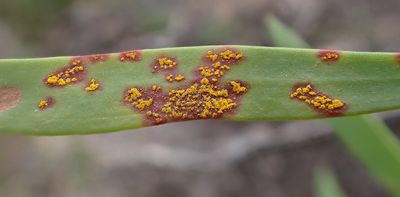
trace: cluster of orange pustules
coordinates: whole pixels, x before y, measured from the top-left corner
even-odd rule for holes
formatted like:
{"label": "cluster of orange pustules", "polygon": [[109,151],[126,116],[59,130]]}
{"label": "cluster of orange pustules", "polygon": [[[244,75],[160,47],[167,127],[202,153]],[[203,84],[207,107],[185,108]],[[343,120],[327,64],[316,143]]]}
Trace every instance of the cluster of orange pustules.
{"label": "cluster of orange pustules", "polygon": [[127,52],[121,53],[120,58],[119,56],[119,60],[122,62],[129,61],[139,61],[140,59],[140,55],[138,51],[129,51]]}
{"label": "cluster of orange pustules", "polygon": [[298,87],[290,94],[290,98],[295,98],[302,101],[306,103],[310,106],[316,109],[325,111],[329,113],[335,110],[339,110],[343,108],[345,104],[342,100],[338,99],[334,99],[322,94],[315,91],[311,84],[309,84],[302,86]]}
{"label": "cluster of orange pustules", "polygon": [[153,68],[154,72],[162,71],[168,73],[165,75],[165,79],[166,81],[171,83],[175,81],[178,82],[185,80],[185,76],[182,74],[176,74],[175,69],[176,71],[177,67],[178,64],[175,58],[169,57],[159,57],[153,64]]}
{"label": "cluster of orange pustules", "polygon": [[340,54],[338,52],[334,51],[322,51],[321,53],[320,51],[319,57],[322,61],[331,62],[333,62],[339,60],[340,56]]}
{"label": "cluster of orange pustules", "polygon": [[210,51],[207,54],[207,58],[210,58],[210,63],[208,62],[203,65],[199,66],[197,71],[199,74],[191,85],[184,87],[171,89],[167,94],[160,97],[150,95],[160,95],[159,89],[155,88],[144,90],[140,88],[134,87],[128,90],[125,95],[125,101],[133,106],[136,110],[144,113],[152,122],[157,123],[165,122],[170,120],[193,119],[217,118],[222,116],[223,114],[232,110],[239,105],[238,102],[241,96],[248,91],[248,87],[241,81],[229,81],[224,88],[220,87],[218,80],[223,76],[226,71],[230,70],[232,65],[239,62],[243,57],[242,53],[237,53],[232,50],[225,49],[218,53]]}
{"label": "cluster of orange pustules", "polygon": [[64,86],[71,83],[77,82],[80,79],[76,76],[80,73],[84,72],[85,70],[85,68],[81,60],[74,60],[67,68],[62,71],[58,73],[49,75],[47,78],[46,82],[48,85],[55,86]]}

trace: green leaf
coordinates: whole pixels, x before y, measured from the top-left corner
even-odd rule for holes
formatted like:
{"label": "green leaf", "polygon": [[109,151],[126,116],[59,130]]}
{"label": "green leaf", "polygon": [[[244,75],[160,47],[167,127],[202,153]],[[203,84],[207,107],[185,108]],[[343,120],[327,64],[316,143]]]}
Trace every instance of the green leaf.
{"label": "green leaf", "polygon": [[280,47],[301,48],[309,48],[309,46],[299,35],[284,24],[280,21],[273,15],[269,15],[265,18],[264,22],[266,27],[275,45]]}
{"label": "green leaf", "polygon": [[[125,90],[132,87],[150,87],[155,84],[163,87],[164,93],[157,93],[158,96],[168,96],[168,92],[172,89],[184,88],[198,78],[193,72],[206,64],[204,59],[208,51],[221,52],[229,48],[243,54],[243,58],[229,70],[225,70],[223,77],[219,77],[220,87],[232,88],[231,81],[242,82],[248,86],[245,92],[234,94],[231,90],[229,96],[234,102],[234,107],[226,101],[213,102],[213,106],[230,108],[215,116],[225,119],[240,120],[283,120],[321,118],[334,115],[353,115],[400,108],[400,94],[394,94],[400,90],[400,67],[393,53],[378,53],[341,51],[339,61],[327,63],[318,59],[321,50],[276,48],[244,46],[205,46],[147,50],[141,51],[141,61],[119,62],[119,54],[111,54],[106,61],[94,64],[87,63],[85,68],[86,76],[78,83],[72,83],[62,87],[49,87],[45,82],[48,76],[58,72],[70,64],[71,57],[64,57],[33,59],[18,59],[0,60],[0,88],[12,87],[21,91],[21,99],[15,107],[0,112],[0,132],[7,133],[38,134],[47,135],[97,133],[142,127],[148,125],[145,120],[145,112],[139,113],[122,102]],[[338,99],[346,105],[333,113],[322,110],[316,110],[305,102],[288,97],[298,83],[312,84],[315,91],[334,99]],[[179,65],[172,73],[185,75],[185,81],[169,83],[165,79],[166,72],[152,73],[151,65],[161,54],[177,58]],[[98,80],[103,90],[85,93],[84,88],[92,78]],[[43,110],[38,109],[38,101],[51,96],[55,101],[54,105]],[[155,107],[160,111],[164,103],[160,101]],[[168,122],[175,120],[187,120],[192,118],[184,118],[168,119]],[[189,116],[199,117],[199,113],[193,113]],[[84,61],[88,61],[88,57],[82,57]],[[7,105],[7,101],[3,101],[2,105]],[[202,112],[204,107],[199,107]]]}
{"label": "green leaf", "polygon": [[336,177],[330,168],[324,167],[317,167],[317,168],[314,173],[314,184],[315,188],[314,195],[316,197],[344,197],[346,196],[342,190],[336,178]]}
{"label": "green leaf", "polygon": [[400,180],[400,147],[397,139],[381,121],[373,117],[364,115],[355,117],[337,118],[331,120],[332,125],[338,136],[346,145],[354,155],[356,155],[377,178],[381,182],[391,191],[394,196],[400,196],[400,190],[399,186]]}
{"label": "green leaf", "polygon": [[[386,126],[384,122],[370,115],[365,115],[359,116],[337,118],[329,120],[335,131],[338,136],[360,161],[364,163],[366,166],[378,179],[382,183],[389,189],[394,196],[400,196],[400,189],[398,186],[400,182],[400,146],[396,138]],[[306,47],[305,42],[295,33],[289,28],[273,17],[266,18],[266,25],[270,32],[273,36],[273,40],[277,43],[281,43],[286,39],[294,40],[292,43],[288,42],[285,46],[298,47]]]}

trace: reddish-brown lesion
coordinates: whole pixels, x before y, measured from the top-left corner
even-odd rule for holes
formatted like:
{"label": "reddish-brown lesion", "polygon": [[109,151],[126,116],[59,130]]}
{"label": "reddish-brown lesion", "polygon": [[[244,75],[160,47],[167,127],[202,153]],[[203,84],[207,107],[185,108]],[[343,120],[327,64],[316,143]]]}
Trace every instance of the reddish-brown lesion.
{"label": "reddish-brown lesion", "polygon": [[131,50],[133,51],[128,51],[120,53],[119,57],[119,61],[124,62],[137,62],[142,60],[142,52],[139,50]]}
{"label": "reddish-brown lesion", "polygon": [[[191,82],[172,89],[165,93],[157,84],[150,87],[139,87],[135,86],[126,89],[123,94],[123,102],[144,116],[145,124],[159,124],[172,121],[202,119],[210,119],[221,118],[227,114],[232,115],[238,109],[241,99],[249,91],[249,86],[246,82],[238,80],[232,80],[222,85],[221,80],[225,73],[229,71],[233,65],[237,64],[245,58],[239,50],[229,48],[223,48],[209,51],[203,57],[203,63],[197,67],[194,72],[195,77]],[[151,66],[157,73],[161,67],[154,61]],[[164,68],[169,71],[169,66]]]}
{"label": "reddish-brown lesion", "polygon": [[90,63],[94,64],[104,62],[108,60],[109,58],[109,54],[93,54],[95,55],[91,55],[87,56],[87,57],[90,62]]}
{"label": "reddish-brown lesion", "polygon": [[153,74],[154,73],[161,73],[164,75],[164,79],[169,83],[176,82],[184,81],[185,80],[185,76],[183,74],[179,73],[179,63],[177,58],[175,57],[170,56],[166,55],[162,55],[158,57],[150,64],[150,68]]}
{"label": "reddish-brown lesion", "polygon": [[323,62],[328,63],[333,63],[338,62],[341,56],[339,52],[338,51],[330,50],[322,50],[317,53],[317,57]]}
{"label": "reddish-brown lesion", "polygon": [[348,105],[340,99],[331,97],[327,94],[318,91],[312,83],[298,83],[293,86],[289,96],[291,99],[295,99],[302,102],[306,104],[320,114],[324,116],[338,116],[342,115],[348,109]]}
{"label": "reddish-brown lesion", "polygon": [[400,53],[399,53],[395,55],[395,61],[400,64]]}
{"label": "reddish-brown lesion", "polygon": [[44,98],[39,101],[37,105],[38,109],[43,110],[47,109],[55,105],[55,100],[54,98],[49,96],[49,97]]}
{"label": "reddish-brown lesion", "polygon": [[66,66],[52,73],[47,75],[46,78],[43,79],[43,83],[47,85],[49,87],[63,87],[70,84],[74,84],[84,80],[86,76],[86,72],[87,68],[86,63],[86,59],[83,57],[75,57],[70,60],[70,62]]}

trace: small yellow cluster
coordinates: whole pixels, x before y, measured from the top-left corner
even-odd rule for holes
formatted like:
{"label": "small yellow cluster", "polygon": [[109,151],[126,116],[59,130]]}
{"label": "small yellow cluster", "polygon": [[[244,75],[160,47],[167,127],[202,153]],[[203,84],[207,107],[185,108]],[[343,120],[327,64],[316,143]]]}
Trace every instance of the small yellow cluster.
{"label": "small yellow cluster", "polygon": [[236,53],[228,49],[226,50],[221,52],[220,55],[223,59],[227,60],[234,59],[238,60],[242,58],[243,56],[244,55],[240,53]]}
{"label": "small yellow cluster", "polygon": [[235,81],[230,81],[230,85],[232,86],[234,92],[237,94],[243,93],[247,91],[247,87],[243,86],[239,83]]}
{"label": "small yellow cluster", "polygon": [[213,51],[208,51],[207,54],[208,58],[212,61],[214,62],[215,61],[218,59],[218,55],[212,52]]}
{"label": "small yellow cluster", "polygon": [[323,51],[325,52],[320,52],[320,56],[321,60],[326,61],[337,61],[340,57],[339,53],[338,53],[334,51]]}
{"label": "small yellow cluster", "polygon": [[[236,53],[231,50],[227,49],[219,53],[219,55],[223,60],[232,60],[230,59],[238,60],[243,58],[243,54],[241,53]],[[212,61],[214,62],[217,61],[218,57],[218,54],[215,53],[211,51],[208,51],[207,53],[207,57]]]}
{"label": "small yellow cluster", "polygon": [[125,97],[125,101],[130,102],[131,102],[142,96],[142,95],[139,89],[135,88],[132,88],[128,90],[127,93],[128,93]]}
{"label": "small yellow cluster", "polygon": [[93,78],[90,82],[90,83],[86,88],[85,86],[85,91],[88,92],[94,91],[98,89],[100,87],[100,83],[98,82],[94,79]]}
{"label": "small yellow cluster", "polygon": [[64,86],[71,83],[78,81],[77,77],[75,77],[77,73],[83,72],[85,68],[84,67],[81,61],[82,60],[74,60],[70,66],[64,71],[60,72],[56,74],[50,75],[47,77],[46,82],[48,85],[59,86]]}
{"label": "small yellow cluster", "polygon": [[175,77],[175,81],[181,81],[185,79],[185,77],[183,75],[179,74]]}
{"label": "small yellow cluster", "polygon": [[140,59],[139,56],[138,52],[136,51],[130,51],[128,52],[122,53],[120,56],[120,61],[138,61]]}
{"label": "small yellow cluster", "polygon": [[162,57],[158,59],[158,63],[162,69],[169,69],[174,68],[177,64],[177,62],[170,58],[166,57]]}
{"label": "small yellow cluster", "polygon": [[[208,51],[205,57],[212,61],[206,61],[196,69],[198,74],[191,84],[169,90],[167,94],[163,94],[160,87],[155,84],[146,90],[142,90],[137,88],[132,88],[126,91],[124,100],[133,106],[138,111],[144,114],[149,121],[156,124],[173,120],[182,120],[216,118],[222,117],[223,114],[232,110],[239,105],[238,102],[241,96],[248,91],[248,87],[243,83],[239,81],[228,81],[228,87],[224,88],[219,84],[219,79],[224,76],[225,72],[229,71],[232,65],[240,61],[244,56],[240,53],[236,53],[234,50],[225,49],[216,51]],[[155,72],[159,68],[165,69],[175,69],[177,65],[173,58],[159,58],[151,65]],[[184,80],[185,76],[171,72],[165,74],[165,80],[169,82],[180,81]]]}
{"label": "small yellow cluster", "polygon": [[320,93],[315,92],[312,87],[311,84],[307,84],[307,85],[299,87],[294,91],[290,94],[290,98],[296,98],[299,100],[303,101],[309,105],[316,108],[316,109],[323,110],[329,112],[333,110],[337,110],[342,108],[346,105],[345,104],[344,102],[338,99],[333,99],[327,96]]}
{"label": "small yellow cluster", "polygon": [[170,74],[169,74],[165,76],[165,80],[168,82],[172,83],[174,80],[178,82],[184,80],[185,78],[183,75],[179,74],[178,75],[174,77],[174,75]]}
{"label": "small yellow cluster", "polygon": [[41,100],[40,102],[39,100],[38,107],[38,108],[43,109],[47,107],[48,107],[49,104],[47,100]]}
{"label": "small yellow cluster", "polygon": [[160,86],[154,85],[153,84],[152,89],[154,92],[161,90],[160,89],[162,88]]}
{"label": "small yellow cluster", "polygon": [[174,89],[168,92],[168,101],[166,102],[161,110],[164,114],[165,112],[169,118],[176,119],[191,119],[200,117],[201,118],[212,118],[217,117],[225,112],[225,111],[230,110],[235,107],[237,103],[229,97],[228,89],[219,89],[214,85],[209,83],[208,78],[203,78],[200,83],[195,83],[189,87],[185,89]]}
{"label": "small yellow cluster", "polygon": [[153,98],[146,99],[144,98],[140,98],[143,96],[141,90],[140,90],[136,88],[132,88],[127,91],[127,96],[126,94],[124,100],[129,103],[134,107],[139,110],[142,111],[146,108],[152,105],[154,100],[153,99]]}

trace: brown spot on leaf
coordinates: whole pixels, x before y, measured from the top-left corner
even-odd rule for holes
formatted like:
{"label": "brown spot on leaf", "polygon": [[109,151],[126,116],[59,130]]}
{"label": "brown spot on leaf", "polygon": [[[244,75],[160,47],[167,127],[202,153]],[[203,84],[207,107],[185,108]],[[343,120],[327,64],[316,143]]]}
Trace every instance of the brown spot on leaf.
{"label": "brown spot on leaf", "polygon": [[[249,88],[248,84],[239,80],[230,81],[224,84],[221,83],[221,78],[236,64],[243,60],[244,57],[242,53],[235,49],[221,48],[223,49],[212,50],[208,51],[206,55],[202,57],[203,63],[196,67],[194,74],[195,78],[190,83],[186,83],[165,92],[157,85],[149,87],[141,87],[135,86],[127,88],[123,93],[123,102],[138,112],[143,114],[145,124],[160,124],[173,121],[200,119],[214,119],[221,118],[227,114],[232,115],[239,107],[242,96],[248,92]],[[154,72],[160,70],[169,71],[177,66],[175,58],[169,57],[159,61],[160,57],[151,66]]]}
{"label": "brown spot on leaf", "polygon": [[396,53],[395,60],[398,64],[399,62],[400,64],[400,53],[398,53],[397,55]]}
{"label": "brown spot on leaf", "polygon": [[293,86],[289,96],[291,99],[295,99],[305,103],[316,111],[320,114],[326,116],[337,116],[341,115],[348,109],[348,105],[342,100],[337,98],[333,98],[326,94],[318,91],[313,84],[309,83],[298,83]]}
{"label": "brown spot on leaf", "polygon": [[322,61],[326,63],[333,63],[337,62],[340,58],[340,53],[336,51],[328,50],[322,50],[318,52],[317,57]]}
{"label": "brown spot on leaf", "polygon": [[21,98],[22,93],[21,92],[19,89],[12,87],[0,87],[0,112],[3,112],[11,109],[17,106]]}

